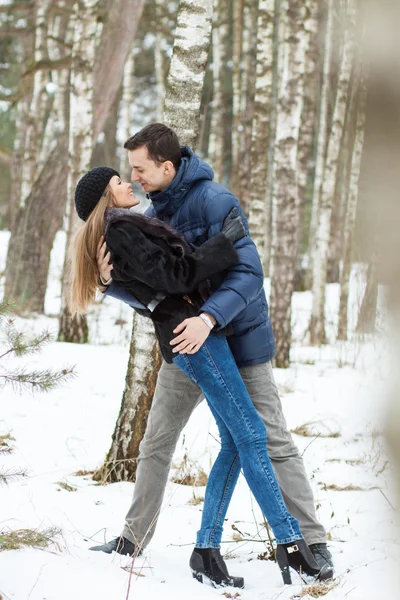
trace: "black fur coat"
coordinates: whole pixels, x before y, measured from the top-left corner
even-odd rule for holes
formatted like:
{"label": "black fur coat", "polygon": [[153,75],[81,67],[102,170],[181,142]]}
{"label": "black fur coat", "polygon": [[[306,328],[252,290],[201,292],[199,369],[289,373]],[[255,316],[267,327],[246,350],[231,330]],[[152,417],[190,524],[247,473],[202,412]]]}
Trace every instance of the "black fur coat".
{"label": "black fur coat", "polygon": [[[146,307],[159,292],[167,296],[153,311],[143,311],[144,315],[152,318],[163,357],[168,362],[172,362],[172,348],[169,343],[174,336],[173,329],[186,318],[198,315],[207,293],[206,279],[220,273],[238,263],[238,257],[231,241],[221,233],[213,237],[199,247],[193,250],[181,235],[162,221],[123,209],[112,208],[107,211],[105,221],[105,237],[113,266],[112,274],[113,280],[119,283],[134,295]],[[189,297],[192,303],[188,302],[183,296]]]}

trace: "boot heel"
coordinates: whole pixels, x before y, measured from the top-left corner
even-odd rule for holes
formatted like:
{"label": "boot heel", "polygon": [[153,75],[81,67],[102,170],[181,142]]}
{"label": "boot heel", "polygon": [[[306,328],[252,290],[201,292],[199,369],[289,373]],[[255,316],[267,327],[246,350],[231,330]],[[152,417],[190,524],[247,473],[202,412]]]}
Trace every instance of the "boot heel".
{"label": "boot heel", "polygon": [[279,545],[278,545],[276,549],[276,560],[280,569],[282,577],[284,584],[289,585],[293,584],[292,583],[290,569],[288,558],[287,554],[286,549]]}
{"label": "boot heel", "polygon": [[198,582],[203,583],[203,576],[202,574],[197,572],[193,570],[192,571],[192,577],[198,581]]}

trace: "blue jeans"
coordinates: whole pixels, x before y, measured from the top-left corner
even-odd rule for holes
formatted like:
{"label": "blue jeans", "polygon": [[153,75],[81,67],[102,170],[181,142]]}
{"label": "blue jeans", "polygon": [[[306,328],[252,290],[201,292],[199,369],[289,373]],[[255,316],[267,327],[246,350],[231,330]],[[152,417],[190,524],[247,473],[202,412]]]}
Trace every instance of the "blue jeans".
{"label": "blue jeans", "polygon": [[255,498],[270,524],[278,544],[289,543],[302,538],[298,522],[287,510],[266,449],[267,434],[265,425],[256,410],[246,389],[226,340],[224,336],[210,336],[196,354],[177,354],[173,360],[201,389],[214,416],[220,433],[221,449],[211,471],[207,485],[201,527],[197,535],[196,548],[220,548],[224,520],[241,468]]}

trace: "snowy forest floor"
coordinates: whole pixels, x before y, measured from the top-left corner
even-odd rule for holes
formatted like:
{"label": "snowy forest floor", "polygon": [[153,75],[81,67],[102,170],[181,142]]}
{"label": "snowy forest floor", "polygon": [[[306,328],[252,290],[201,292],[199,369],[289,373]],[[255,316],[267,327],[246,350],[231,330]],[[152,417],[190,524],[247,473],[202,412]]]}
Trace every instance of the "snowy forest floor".
{"label": "snowy forest floor", "polygon": [[[2,391],[0,402],[0,436],[10,434],[13,453],[1,455],[0,472],[26,471],[26,476],[0,487],[0,534],[23,528],[43,530],[55,527],[54,540],[48,547],[0,551],[0,597],[15,600],[121,600],[147,597],[168,599],[235,598],[242,600],[283,600],[312,597],[298,580],[291,586],[284,586],[276,563],[257,559],[267,548],[262,516],[241,475],[225,524],[223,550],[231,573],[245,577],[245,590],[215,589],[192,580],[188,562],[200,521],[204,488],[174,484],[171,479],[180,469],[209,471],[218,450],[217,431],[205,402],[198,408],[181,436],[155,536],[143,555],[133,562],[126,557],[90,552],[87,548],[119,535],[134,487],[133,482],[98,486],[89,475],[75,475],[79,471],[92,471],[101,465],[110,444],[124,386],[131,329],[131,310],[122,304],[106,298],[90,312],[91,343],[83,346],[52,342],[38,355],[20,360],[32,367],[56,367],[76,365],[77,378],[46,395],[18,394],[9,387]],[[383,434],[385,405],[390,366],[383,334],[362,340],[352,335],[350,342],[333,342],[321,348],[306,346],[306,333],[312,298],[308,292],[293,295],[293,342],[290,370],[274,369],[287,420],[304,460],[315,495],[318,516],[327,530],[336,568],[335,586],[324,596],[329,600],[399,599],[399,583],[396,579],[399,535],[394,508],[394,491]],[[53,250],[45,316],[16,317],[17,326],[28,331],[49,328],[56,333],[64,239],[60,233]],[[337,318],[339,288],[334,283],[327,288],[328,335],[333,341]],[[356,268],[352,277],[350,323],[352,331],[362,295],[362,268]],[[0,230],[0,274],[4,271],[8,233]]]}

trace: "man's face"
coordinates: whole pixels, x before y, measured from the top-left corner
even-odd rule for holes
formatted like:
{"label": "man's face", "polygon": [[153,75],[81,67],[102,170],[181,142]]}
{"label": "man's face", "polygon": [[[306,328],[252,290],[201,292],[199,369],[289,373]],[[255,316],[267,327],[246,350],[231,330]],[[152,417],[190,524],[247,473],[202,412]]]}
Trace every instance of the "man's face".
{"label": "man's face", "polygon": [[167,187],[173,179],[176,173],[175,169],[171,161],[166,161],[162,163],[158,164],[149,158],[146,145],[133,150],[128,151],[129,162],[131,167],[131,180],[133,183],[138,182],[146,193],[157,191],[161,191]]}

